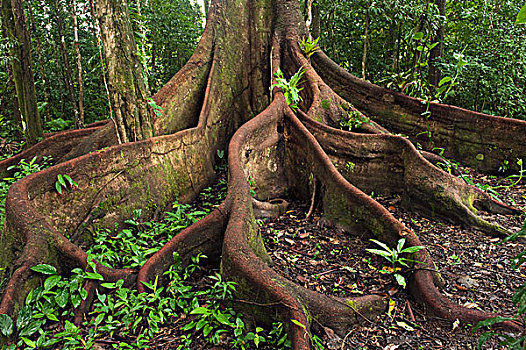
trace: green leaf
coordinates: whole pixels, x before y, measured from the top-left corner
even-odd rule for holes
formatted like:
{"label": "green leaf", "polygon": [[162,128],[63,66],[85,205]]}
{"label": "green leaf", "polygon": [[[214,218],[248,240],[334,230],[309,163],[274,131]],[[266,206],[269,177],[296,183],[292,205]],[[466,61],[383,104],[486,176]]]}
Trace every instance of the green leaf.
{"label": "green leaf", "polygon": [[66,183],[63,176],[61,175],[63,174],[59,174],[58,173],[57,178],[58,183],[64,187],[66,187]]}
{"label": "green leaf", "polygon": [[31,267],[31,270],[43,274],[48,275],[52,275],[57,273],[57,269],[53,266],[48,264],[41,264]]}
{"label": "green leaf", "polygon": [[33,341],[27,338],[23,337],[21,337],[21,339],[28,347],[32,348],[36,348],[36,343]]}
{"label": "green leaf", "polygon": [[56,296],[55,295],[55,300],[60,308],[65,308],[69,299],[69,292],[67,288],[63,288],[65,289],[60,290]]}
{"label": "green leaf", "polygon": [[401,238],[398,242],[397,244],[396,251],[397,252],[401,252],[403,247],[405,244],[406,239],[405,238]]}
{"label": "green leaf", "polygon": [[220,312],[216,313],[218,314],[214,314],[214,316],[219,323],[226,325],[230,325],[231,323],[226,315]]}
{"label": "green leaf", "polygon": [[103,276],[98,273],[90,272],[86,272],[85,278],[86,277],[87,279],[98,280],[104,280]]}
{"label": "green leaf", "polygon": [[28,325],[28,326],[21,330],[19,330],[20,332],[19,336],[21,337],[30,336],[37,332],[42,326],[46,321],[44,320],[36,320],[32,322]]}
{"label": "green leaf", "polygon": [[497,323],[499,323],[505,321],[513,320],[513,318],[508,317],[496,316],[498,317],[489,318],[485,320],[479,322],[472,330],[472,335],[478,329],[482,327],[489,327]]}
{"label": "green leaf", "polygon": [[483,344],[484,344],[496,333],[492,332],[485,332],[479,336],[478,342],[477,349],[482,349]]}
{"label": "green leaf", "polygon": [[291,319],[291,322],[300,327],[304,329],[305,330],[306,330],[306,326],[297,320],[293,319]]}
{"label": "green leaf", "polygon": [[367,249],[365,250],[373,254],[378,255],[379,255],[386,258],[386,259],[390,261],[391,259],[391,254],[385,251],[380,250],[376,249]]}
{"label": "green leaf", "polygon": [[398,274],[394,274],[394,276],[398,284],[402,286],[404,288],[406,287],[406,283],[405,279],[402,275]]}
{"label": "green leaf", "polygon": [[419,251],[425,248],[422,246],[411,246],[413,247],[408,247],[399,252],[402,253],[414,253]]}
{"label": "green leaf", "polygon": [[9,337],[13,332],[13,321],[9,315],[5,314],[0,314],[0,330],[2,334],[6,337]]}
{"label": "green leaf", "polygon": [[520,10],[517,16],[517,18],[515,24],[526,24],[526,3]]}
{"label": "green leaf", "polygon": [[61,279],[61,276],[57,275],[52,275],[45,280],[44,285],[44,289],[47,291],[51,290],[54,287],[58,284]]}
{"label": "green leaf", "polygon": [[384,243],[374,239],[371,239],[369,240],[375,243],[381,247],[386,251],[390,253],[392,252],[390,248],[385,244]]}
{"label": "green leaf", "polygon": [[207,315],[211,314],[211,310],[210,310],[207,308],[202,307],[198,307],[194,309],[189,313],[192,314],[200,314]]}
{"label": "green leaf", "polygon": [[59,321],[57,317],[54,313],[48,313],[50,314],[46,314],[46,317],[50,320],[57,322]]}
{"label": "green leaf", "polygon": [[413,35],[413,40],[422,40],[424,36],[424,33],[422,32],[418,32]]}
{"label": "green leaf", "polygon": [[55,187],[58,193],[61,194],[62,194],[62,187],[58,181],[55,183]]}
{"label": "green leaf", "polygon": [[448,82],[452,80],[452,77],[448,76],[447,76],[443,78],[442,78],[439,83],[438,85],[439,87]]}
{"label": "green leaf", "polygon": [[26,305],[19,311],[16,324],[17,329],[20,330],[27,326],[31,320],[32,314],[32,309],[31,307]]}

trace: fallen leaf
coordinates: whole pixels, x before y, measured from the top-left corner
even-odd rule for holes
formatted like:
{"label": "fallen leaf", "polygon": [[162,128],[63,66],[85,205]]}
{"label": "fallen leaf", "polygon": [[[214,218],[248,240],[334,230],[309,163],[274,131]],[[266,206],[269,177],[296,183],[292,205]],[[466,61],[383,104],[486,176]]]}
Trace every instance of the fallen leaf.
{"label": "fallen leaf", "polygon": [[396,321],[396,324],[400,327],[406,330],[410,331],[414,331],[416,329],[414,328],[405,322],[403,321]]}
{"label": "fallen leaf", "polygon": [[463,306],[467,308],[473,309],[474,308],[478,308],[479,306],[479,305],[473,302],[466,302]]}

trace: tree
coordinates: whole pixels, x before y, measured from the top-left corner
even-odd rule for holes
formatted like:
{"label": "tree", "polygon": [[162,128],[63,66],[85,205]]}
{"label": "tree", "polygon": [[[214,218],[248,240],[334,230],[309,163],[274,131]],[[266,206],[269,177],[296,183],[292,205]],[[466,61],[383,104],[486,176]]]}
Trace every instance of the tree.
{"label": "tree", "polygon": [[109,88],[113,112],[116,120],[117,130],[120,142],[136,141],[153,136],[147,100],[150,95],[144,81],[140,61],[137,54],[137,50],[129,15],[128,6],[126,0],[96,0],[95,5],[95,11],[101,29],[103,46],[107,64]]}
{"label": "tree", "polygon": [[26,24],[26,18],[21,0],[2,0],[2,22],[5,23],[5,27],[8,37],[13,43],[10,56],[11,56],[12,71],[18,100],[18,105],[23,118],[23,129],[26,136],[26,141],[28,145],[34,144],[43,136],[43,132],[37,106],[34,79],[31,66],[30,43],[30,39]]}
{"label": "tree", "polygon": [[[152,120],[156,137],[116,146],[112,122],[88,130],[57,133],[24,153],[0,163],[0,174],[6,174],[8,166],[23,158],[50,153],[59,164],[14,184],[6,201],[6,224],[0,243],[0,278],[9,279],[4,290],[0,312],[15,315],[25,296],[41,279],[29,269],[40,262],[54,265],[64,274],[74,266],[87,267],[87,255],[80,247],[90,243],[91,228],[125,221],[133,210],[141,207],[144,217],[153,217],[175,199],[188,202],[213,179],[216,151],[228,149],[229,191],[225,202],[209,216],[182,232],[136,271],[96,266],[106,281],[124,280],[125,285],[144,290],[142,282],[155,280],[173,261],[172,254],[177,251],[185,262],[201,251],[212,261],[221,261],[224,276],[238,283],[239,299],[249,301],[243,310],[266,322],[280,316],[287,327],[296,349],[311,348],[307,336],[312,321],[343,336],[351,326],[384,310],[386,301],[377,296],[342,299],[315,293],[286,280],[273,270],[253,217],[257,209],[279,212],[285,202],[279,199],[287,194],[305,200],[316,199],[327,220],[349,232],[366,232],[393,247],[402,236],[411,247],[421,245],[417,237],[366,193],[398,193],[407,207],[426,215],[468,225],[490,235],[507,235],[504,229],[481,218],[480,211],[516,214],[518,210],[493,201],[487,194],[440,170],[425,158],[434,160],[433,147],[443,147],[445,155],[486,172],[495,172],[505,159],[526,158],[526,145],[521,140],[526,132],[526,122],[485,115],[445,105],[418,100],[358,79],[335,64],[321,51],[308,55],[301,51],[298,42],[308,37],[297,0],[251,1],[215,0],[210,5],[206,29],[191,60],[153,98],[163,111]],[[409,290],[432,312],[441,317],[472,324],[493,315],[462,307],[448,300],[437,288],[440,282],[428,253],[421,249],[414,258],[419,262],[409,280]],[[109,5],[97,11],[106,27],[116,26],[125,15]],[[58,174],[68,174],[80,187],[59,194],[53,189]],[[305,74],[297,87],[280,78],[279,88],[269,89],[279,73],[289,78],[301,70]],[[76,314],[79,321],[86,310],[99,282],[88,284],[88,297]],[[301,87],[301,96],[294,111],[287,105],[284,93],[292,97]],[[338,128],[340,120],[355,125],[350,132]],[[129,41],[126,35],[112,50],[117,53]],[[505,321],[501,326],[517,330],[521,326]],[[112,13],[114,22],[102,15]],[[56,148],[60,140],[68,147]]]}

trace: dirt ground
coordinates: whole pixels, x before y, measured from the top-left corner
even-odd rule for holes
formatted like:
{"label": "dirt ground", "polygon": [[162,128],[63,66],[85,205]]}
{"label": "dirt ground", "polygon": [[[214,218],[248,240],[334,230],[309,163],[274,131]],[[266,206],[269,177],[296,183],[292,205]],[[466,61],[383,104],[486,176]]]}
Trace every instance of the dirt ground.
{"label": "dirt ground", "polygon": [[[263,223],[261,230],[275,267],[282,275],[315,291],[340,296],[355,296],[363,294],[379,294],[392,299],[390,312],[380,316],[375,320],[350,331],[344,339],[321,334],[327,349],[476,349],[480,332],[471,335],[471,327],[429,316],[388,273],[381,273],[382,267],[390,265],[384,258],[367,252],[367,248],[381,248],[364,237],[357,237],[327,225],[321,217],[321,213],[315,212],[310,218],[305,219],[309,203],[291,202],[290,208],[283,216]],[[500,238],[492,238],[471,229],[443,222],[436,222],[406,211],[400,206],[401,200],[397,197],[388,198],[375,196],[376,200],[386,207],[391,213],[416,233],[430,253],[446,283],[442,291],[448,298],[467,307],[512,316],[516,310],[511,301],[515,289],[526,281],[524,266],[517,270],[512,269],[511,262],[513,257],[524,250],[524,243],[510,242],[498,246]],[[498,189],[502,201],[515,207],[526,208],[526,186],[523,182],[508,189]],[[496,222],[514,232],[520,230],[525,216],[486,215],[487,220]],[[470,169],[461,168],[462,173],[468,173],[475,183],[498,186],[510,181],[479,174]],[[499,349],[498,341],[494,339],[485,344],[484,349]]]}

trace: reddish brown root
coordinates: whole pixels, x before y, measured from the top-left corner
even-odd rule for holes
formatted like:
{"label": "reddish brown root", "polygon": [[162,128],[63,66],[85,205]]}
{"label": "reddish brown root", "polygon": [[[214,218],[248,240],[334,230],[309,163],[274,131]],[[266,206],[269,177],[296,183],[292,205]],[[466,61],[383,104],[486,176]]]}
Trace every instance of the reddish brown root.
{"label": "reddish brown root", "polygon": [[[331,88],[361,111],[391,131],[409,136],[413,142],[419,142],[427,151],[439,146],[445,150],[443,155],[485,172],[496,172],[506,159],[518,170],[515,163],[516,158],[526,159],[526,143],[516,141],[523,140],[526,121],[508,118],[496,117],[452,106],[436,103],[429,103],[378,86],[362,80],[350,74],[335,63],[322,52],[317,52],[312,57],[313,65],[318,73]],[[423,113],[427,110],[431,113],[429,118],[424,118]]]}
{"label": "reddish brown root", "polygon": [[[179,254],[184,264],[200,252],[214,262],[221,261],[222,273],[239,284],[236,305],[266,324],[280,319],[286,325],[295,349],[310,349],[309,333],[315,325],[344,336],[355,324],[367,322],[386,309],[386,301],[378,296],[344,299],[320,294],[306,289],[284,278],[275,271],[257,228],[254,217],[278,215],[286,209],[286,195],[313,202],[322,210],[325,219],[352,234],[368,235],[393,246],[404,236],[410,246],[421,245],[417,237],[365,192],[401,195],[405,206],[428,215],[469,225],[490,234],[506,234],[504,230],[481,219],[476,213],[481,210],[503,213],[517,213],[514,209],[493,201],[486,194],[433,166],[427,159],[437,161],[430,153],[421,155],[407,139],[389,134],[389,130],[405,133],[429,149],[436,145],[446,149],[446,155],[483,170],[495,171],[505,158],[526,157],[526,146],[514,142],[523,137],[526,123],[486,116],[439,104],[430,104],[431,118],[423,119],[420,114],[428,107],[425,103],[381,88],[352,77],[319,52],[313,56],[313,65],[302,55],[297,42],[303,33],[297,2],[277,1],[272,9],[253,1],[246,7],[214,1],[203,38],[189,64],[154,97],[163,108],[163,115],[155,120],[158,137],[93,151],[113,140],[111,126],[56,134],[17,157],[0,163],[0,173],[21,159],[47,152],[63,162],[15,183],[8,192],[5,228],[0,239],[0,277],[9,281],[3,290],[0,313],[16,314],[29,290],[39,284],[42,278],[29,269],[36,264],[47,263],[57,266],[59,273],[66,273],[75,267],[87,268],[87,255],[81,247],[89,246],[97,227],[122,223],[138,207],[146,218],[157,217],[176,198],[181,202],[191,201],[214,176],[213,166],[216,150],[228,147],[229,187],[226,201],[207,217],[184,230],[150,258],[138,272],[130,269],[113,269],[98,265],[96,270],[108,281],[124,280],[126,285],[145,292],[144,282],[160,278],[173,262],[174,253]],[[416,253],[419,263],[410,279],[411,291],[431,312],[448,319],[471,323],[495,316],[455,305],[439,293],[440,278],[426,249]],[[303,99],[298,118],[286,104],[282,93],[275,87],[273,102],[262,112],[269,100],[270,75],[279,67],[289,76],[304,66]],[[334,129],[349,110],[361,110],[376,122],[363,126],[361,134]],[[59,174],[69,174],[79,186],[58,194],[53,187]],[[86,286],[89,296],[77,312],[75,322],[82,321],[98,286],[93,282]],[[520,330],[520,325],[509,322],[500,324],[507,329]],[[421,140],[418,135],[431,131],[432,139]],[[269,12],[280,20],[264,22]],[[249,28],[238,34],[239,27]]]}
{"label": "reddish brown root", "polygon": [[11,166],[15,166],[23,159],[28,161],[37,156],[37,162],[41,162],[43,157],[47,156],[52,158],[52,162],[58,162],[61,158],[72,150],[82,141],[105,125],[108,122],[104,121],[87,125],[85,129],[75,130],[69,130],[45,135],[45,139],[28,149],[10,158],[0,161],[0,179],[12,175],[6,170]]}

